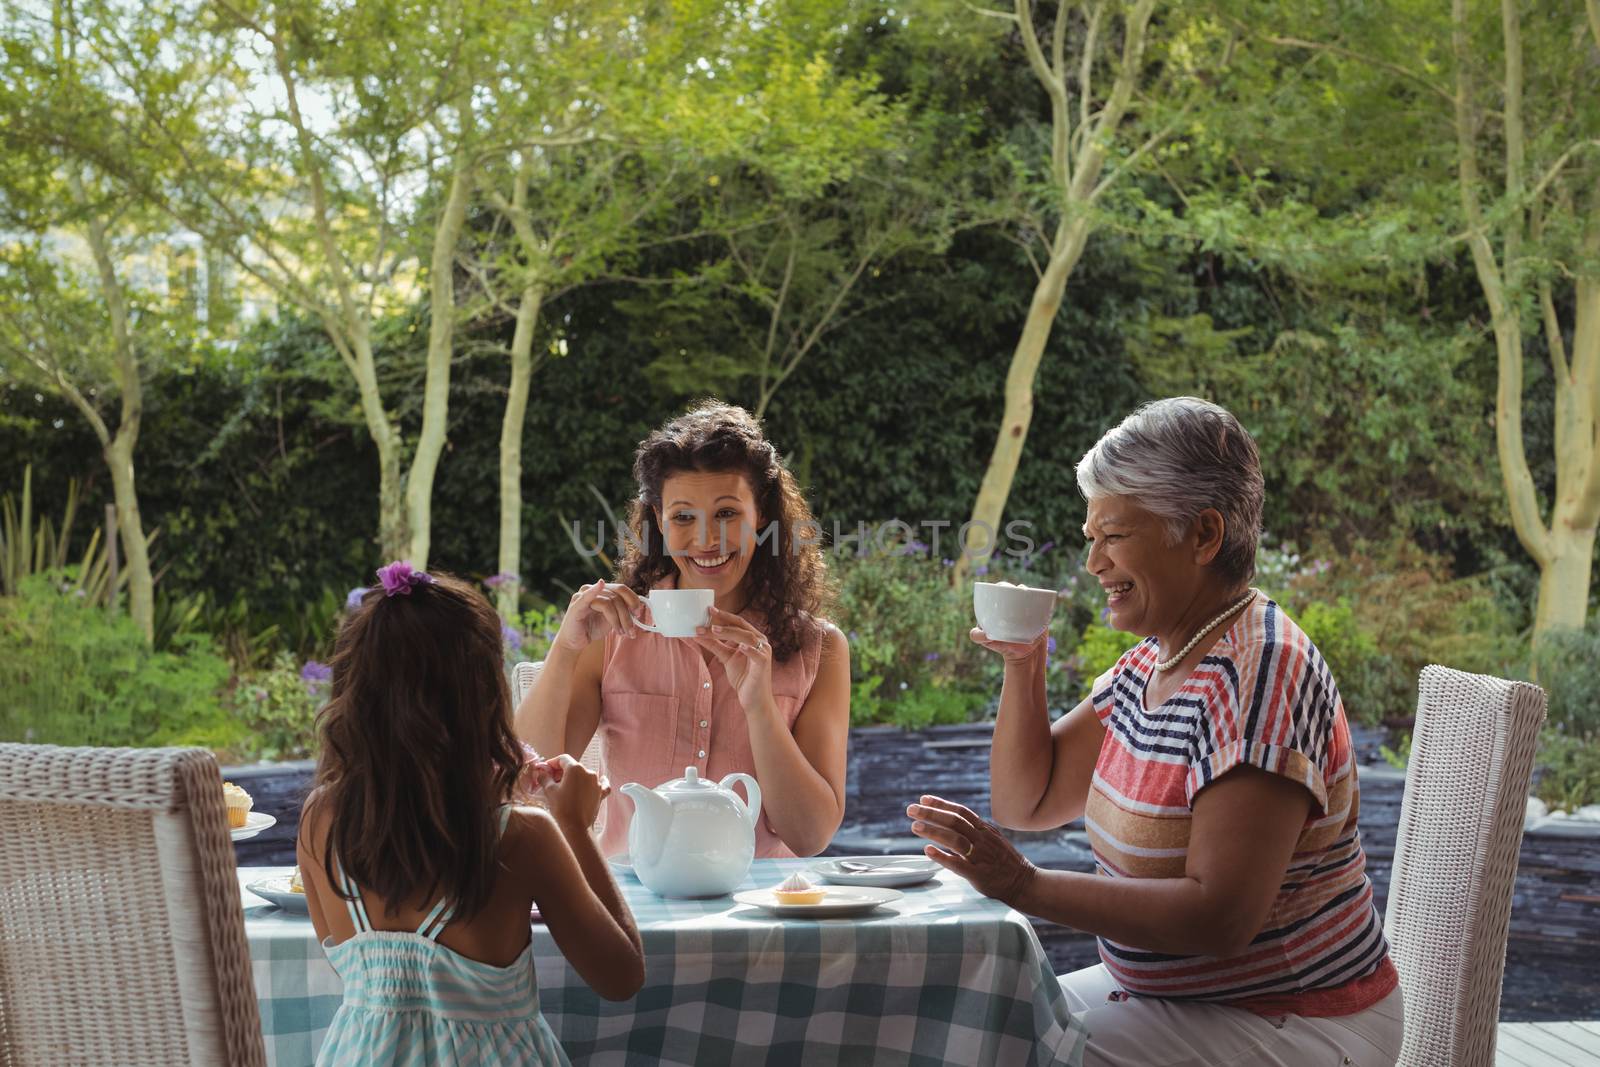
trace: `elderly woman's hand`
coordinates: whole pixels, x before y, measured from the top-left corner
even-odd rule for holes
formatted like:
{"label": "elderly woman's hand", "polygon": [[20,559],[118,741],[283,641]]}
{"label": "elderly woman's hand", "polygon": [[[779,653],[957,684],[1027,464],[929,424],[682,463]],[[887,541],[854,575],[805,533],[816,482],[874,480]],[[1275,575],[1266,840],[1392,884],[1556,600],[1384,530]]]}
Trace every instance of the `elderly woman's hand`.
{"label": "elderly woman's hand", "polygon": [[1049,634],[1048,629],[1031,642],[1007,642],[991,639],[982,628],[975,627],[970,630],[969,636],[973,642],[1000,655],[1008,664],[1026,661],[1038,656],[1045,655]]}
{"label": "elderly woman's hand", "polygon": [[923,849],[927,856],[947,869],[967,879],[978,891],[986,896],[1014,905],[1037,870],[995,827],[964,806],[930,795],[923,795],[918,803],[907,806],[907,816],[913,819],[912,832],[934,843]]}

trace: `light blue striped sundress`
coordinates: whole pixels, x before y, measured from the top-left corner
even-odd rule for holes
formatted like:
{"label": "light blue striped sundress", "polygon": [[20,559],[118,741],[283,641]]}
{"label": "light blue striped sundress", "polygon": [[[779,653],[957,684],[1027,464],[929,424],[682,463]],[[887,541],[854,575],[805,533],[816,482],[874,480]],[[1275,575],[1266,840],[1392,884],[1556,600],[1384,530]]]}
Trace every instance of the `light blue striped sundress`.
{"label": "light blue striped sundress", "polygon": [[[339,945],[324,941],[324,950],[343,981],[344,995],[317,1056],[317,1067],[422,1067],[427,1064],[466,1067],[569,1067],[569,1060],[539,1008],[531,945],[510,965],[502,968],[465,958],[436,941],[454,913],[441,899],[416,933],[373,930],[357,888],[336,863],[343,891],[355,899],[347,901],[356,933]],[[501,811],[500,828],[502,835],[511,809]]]}

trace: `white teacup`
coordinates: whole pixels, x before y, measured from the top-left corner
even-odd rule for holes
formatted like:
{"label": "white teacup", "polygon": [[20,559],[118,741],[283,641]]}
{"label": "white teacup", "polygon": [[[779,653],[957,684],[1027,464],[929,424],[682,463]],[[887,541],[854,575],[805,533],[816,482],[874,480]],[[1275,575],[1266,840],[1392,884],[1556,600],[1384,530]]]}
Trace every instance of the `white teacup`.
{"label": "white teacup", "polygon": [[635,620],[640,628],[666,637],[677,638],[693,637],[698,627],[710,625],[709,610],[714,604],[715,591],[710,589],[662,589],[650,591],[647,598],[654,624]]}
{"label": "white teacup", "polygon": [[1045,630],[1052,615],[1057,593],[1053,590],[999,583],[974,583],[974,609],[977,622],[991,640],[1024,644],[1033,641]]}

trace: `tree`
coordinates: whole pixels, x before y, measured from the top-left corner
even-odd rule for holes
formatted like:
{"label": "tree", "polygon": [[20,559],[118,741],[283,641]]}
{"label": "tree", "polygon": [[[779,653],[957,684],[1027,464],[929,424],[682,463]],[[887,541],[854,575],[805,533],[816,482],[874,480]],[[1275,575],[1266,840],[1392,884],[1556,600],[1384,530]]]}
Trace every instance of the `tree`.
{"label": "tree", "polygon": [[[154,222],[98,164],[98,160],[127,149],[127,111],[79,61],[76,15],[71,5],[55,0],[47,20],[39,9],[12,11],[4,21],[5,46],[14,76],[1,91],[0,145],[7,156],[0,168],[0,226],[11,238],[0,249],[0,357],[9,371],[67,399],[93,429],[112,480],[117,524],[127,562],[130,613],[148,642],[154,636],[154,581],[139,503],[135,459],[144,408],[143,374],[193,337],[195,324],[166,295],[129,282],[141,265],[145,275],[171,251]],[[181,84],[158,86],[164,110],[177,116],[192,110],[194,102]],[[148,52],[160,46],[157,32],[132,45]],[[77,141],[64,144],[48,131],[75,129]],[[146,155],[143,164],[157,172],[171,160]],[[118,409],[114,418],[105,408],[113,401]]]}
{"label": "tree", "polygon": [[[1016,0],[1014,12],[980,12],[1014,25],[1030,67],[1048,98],[1050,108],[1048,177],[1032,217],[1023,220],[1023,228],[1038,245],[1037,280],[1022,331],[1010,360],[999,432],[973,506],[962,555],[952,573],[958,583],[973,562],[988,558],[997,544],[1000,524],[1032,419],[1034,383],[1046,345],[1074,269],[1100,220],[1096,208],[1107,187],[1171,131],[1158,129],[1107,175],[1103,172],[1125,135],[1123,127],[1137,90],[1148,76],[1144,51],[1156,0],[1136,0],[1130,5],[1096,0],[1076,15],[1079,5],[1059,0],[1047,44],[1040,41],[1033,0]],[[1120,49],[1114,47],[1111,36],[1120,30]],[[1108,91],[1100,80],[1110,74]]]}
{"label": "tree", "polygon": [[[1600,212],[1600,78],[1596,71],[1600,39],[1600,4],[1587,0],[1587,26],[1572,6],[1546,6],[1546,17],[1528,28],[1538,42],[1539,65],[1526,68],[1522,4],[1501,0],[1498,40],[1463,0],[1451,0],[1451,38],[1455,72],[1454,124],[1458,143],[1457,175],[1468,246],[1490,316],[1497,354],[1496,441],[1514,530],[1541,570],[1534,641],[1554,627],[1581,629],[1585,621],[1600,506]],[[1522,423],[1525,326],[1537,309],[1555,385],[1555,488],[1544,519],[1528,463]],[[1500,171],[1501,196],[1494,197],[1491,167]],[[1498,123],[1489,116],[1491,100],[1501,104]],[[1499,83],[1489,74],[1498,53]]]}
{"label": "tree", "polygon": [[[702,174],[688,226],[701,235],[698,264],[671,277],[667,292],[628,302],[658,353],[646,371],[672,393],[721,392],[741,400],[760,418],[780,388],[831,333],[877,304],[869,283],[892,259],[915,249],[937,250],[949,239],[945,220],[963,207],[953,188],[938,183],[931,146],[918,144],[908,108],[877,93],[873,75],[844,72],[823,58],[821,43],[786,39],[767,48],[760,67],[724,71],[724,87],[739,77],[738,107],[724,101],[719,132],[708,132],[695,169]],[[707,348],[707,319],[722,321],[742,338],[734,351]]]}
{"label": "tree", "polygon": [[[1321,166],[1354,192],[1338,221],[1346,228],[1365,213],[1358,201],[1383,200],[1393,205],[1386,219],[1364,219],[1365,248],[1344,262],[1373,275],[1416,264],[1418,280],[1468,266],[1483,300],[1495,351],[1493,400],[1496,450],[1512,528],[1541,575],[1533,620],[1535,641],[1552,628],[1582,627],[1586,613],[1600,507],[1600,188],[1600,73],[1597,4],[1490,4],[1452,0],[1450,7],[1411,2],[1380,12],[1352,8],[1325,11],[1316,3],[1289,24],[1275,5],[1243,4],[1231,9],[1232,22],[1315,76],[1322,89],[1297,93],[1279,112],[1280,119],[1317,131],[1327,148]],[[1549,431],[1525,426],[1531,354],[1547,361],[1555,395]],[[1543,485],[1528,448],[1549,432],[1549,483]],[[1320,36],[1296,32],[1304,24],[1328,27]],[[1324,232],[1314,218],[1306,228]]]}
{"label": "tree", "polygon": [[[430,542],[432,488],[444,444],[455,319],[454,257],[489,131],[480,130],[474,94],[497,64],[493,37],[501,12],[487,5],[440,2],[400,10],[376,0],[339,6],[308,0],[225,0],[167,14],[171,24],[158,51],[140,50],[152,17],[142,7],[84,2],[79,47],[97,64],[97,74],[125,104],[143,152],[167,154],[180,164],[160,175],[140,168],[141,154],[101,160],[104,166],[170,224],[200,234],[212,251],[228,258],[247,284],[320,322],[357,390],[359,410],[377,449],[380,471],[378,539],[384,553],[426,565]],[[384,388],[375,327],[384,318],[403,313],[419,293],[427,294],[430,315],[421,430],[409,451]],[[172,114],[161,89],[176,79],[194,87],[205,107],[190,114]],[[371,40],[387,40],[387,48],[364,47]]]}

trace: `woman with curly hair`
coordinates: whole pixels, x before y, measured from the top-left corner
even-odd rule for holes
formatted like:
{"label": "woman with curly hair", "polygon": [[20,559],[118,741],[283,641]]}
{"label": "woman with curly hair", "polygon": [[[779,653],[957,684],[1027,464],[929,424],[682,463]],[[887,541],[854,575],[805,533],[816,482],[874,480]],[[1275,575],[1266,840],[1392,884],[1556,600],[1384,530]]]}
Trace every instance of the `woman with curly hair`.
{"label": "woman with curly hair", "polygon": [[[737,771],[753,775],[761,785],[763,808],[755,839],[757,857],[813,856],[827,846],[843,817],[850,688],[849,651],[843,633],[823,617],[829,585],[812,514],[793,477],[753,416],[740,407],[708,402],[667,423],[640,443],[633,470],[640,490],[630,512],[630,534],[616,580],[585,585],[573,597],[541,672],[515,715],[518,734],[541,754],[582,753],[598,729],[609,778],[654,787],[693,768],[714,781]],[[651,589],[714,590],[710,621],[692,640],[668,638],[639,628],[637,618]],[[614,796],[607,803],[601,849],[607,856],[626,852],[631,806]]]}

